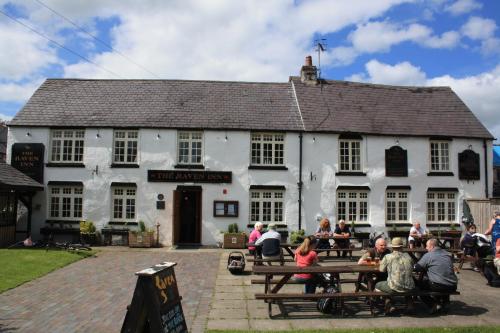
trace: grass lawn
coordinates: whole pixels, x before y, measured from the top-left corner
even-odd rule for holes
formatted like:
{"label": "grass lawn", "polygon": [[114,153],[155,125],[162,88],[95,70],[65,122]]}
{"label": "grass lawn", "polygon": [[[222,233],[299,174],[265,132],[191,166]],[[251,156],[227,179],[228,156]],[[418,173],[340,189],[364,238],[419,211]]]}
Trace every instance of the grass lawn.
{"label": "grass lawn", "polygon": [[[427,328],[404,328],[390,329],[386,328],[380,329],[335,329],[333,332],[338,333],[422,333],[420,332],[430,333],[496,333],[500,332],[500,327],[488,327],[463,327],[449,328],[445,327]],[[303,333],[332,332],[331,330],[292,330],[288,331],[273,331],[273,333]],[[253,332],[258,332],[256,331],[247,331],[225,330],[208,330],[207,333],[220,333]]]}
{"label": "grass lawn", "polygon": [[94,255],[95,251],[70,252],[66,251],[38,249],[0,249],[0,293],[4,291],[15,287],[39,277],[57,269],[84,258]]}

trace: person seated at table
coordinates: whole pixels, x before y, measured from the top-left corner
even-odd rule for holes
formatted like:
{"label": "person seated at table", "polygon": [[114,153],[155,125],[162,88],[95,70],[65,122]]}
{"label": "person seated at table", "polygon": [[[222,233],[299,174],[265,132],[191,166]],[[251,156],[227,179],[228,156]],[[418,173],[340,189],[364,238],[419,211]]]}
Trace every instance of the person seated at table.
{"label": "person seated at table", "polygon": [[[384,256],[384,257],[380,263],[379,270],[381,272],[387,272],[387,281],[380,281],[376,283],[375,288],[378,291],[394,294],[411,291],[415,289],[415,284],[413,278],[413,261],[407,253],[402,252],[403,242],[401,238],[397,237],[392,239],[391,244],[393,252]],[[385,310],[386,314],[392,313],[394,309],[392,306],[391,299],[387,298],[385,304]]]}
{"label": "person seated at table", "polygon": [[[432,238],[428,240],[426,246],[427,252],[415,265],[414,269],[418,272],[427,272],[427,277],[417,282],[417,286],[423,290],[440,291],[452,292],[456,291],[458,279],[454,271],[452,255],[445,250],[439,247],[437,239]],[[420,296],[423,302],[430,307],[430,313],[433,314],[441,310],[447,310],[449,306],[449,295],[434,298],[430,296]]]}
{"label": "person seated at table", "polygon": [[417,221],[410,229],[410,233],[408,239],[410,249],[411,248],[417,247],[421,247],[423,243],[423,237],[427,235],[428,234],[425,228],[421,226],[420,222]]}
{"label": "person seated at table", "polygon": [[[316,247],[317,241],[314,236],[310,236],[305,238],[301,245],[296,249],[294,258],[297,267],[308,267],[313,265],[317,265],[318,261],[318,257],[314,249]],[[317,282],[317,278],[312,274],[294,274],[293,279],[296,281],[305,283],[305,293],[315,293]]]}
{"label": "person seated at table", "polygon": [[282,251],[280,246],[281,242],[281,236],[276,230],[276,224],[270,223],[268,226],[268,231],[266,232],[259,238],[255,242],[255,246],[262,246],[262,259],[275,260],[282,260]]}
{"label": "person seated at table", "polygon": [[323,218],[320,222],[315,234],[318,240],[316,248],[319,249],[329,249],[331,248],[330,243],[328,237],[332,236],[333,234],[331,228],[330,222],[327,218]]}
{"label": "person seated at table", "polygon": [[[252,231],[249,236],[249,243],[254,244],[258,238],[259,239],[262,235],[263,223],[259,222],[256,222]],[[250,246],[249,244],[248,249],[251,255],[254,255],[255,258],[260,258],[261,256],[261,249],[260,247]]]}
{"label": "person seated at table", "polygon": [[491,246],[493,254],[497,253],[496,252],[495,246],[497,238],[498,239],[500,239],[500,211],[495,211],[494,215],[489,224],[488,228],[484,234],[486,235],[490,235],[491,233]]}
{"label": "person seated at table", "polygon": [[[391,253],[390,249],[387,248],[387,244],[386,240],[382,238],[378,238],[375,242],[375,248],[369,248],[361,257],[358,262],[358,265],[367,265],[373,262],[379,263],[386,255]],[[387,280],[387,272],[381,272],[375,275],[374,283],[381,281]],[[364,279],[359,282],[366,282],[366,279]]]}
{"label": "person seated at table", "polygon": [[[476,240],[475,236],[476,232],[476,226],[475,224],[471,224],[467,226],[467,231],[460,242],[460,247],[463,251],[463,256],[468,256],[475,257],[477,252]],[[475,262],[471,262],[471,266],[474,271],[478,271],[478,267],[477,269]]]}
{"label": "person seated at table", "polygon": [[490,261],[489,263],[483,264],[483,273],[488,282],[486,283],[489,285],[495,287],[500,287],[500,238],[498,239],[497,239],[495,248],[496,248],[495,256],[493,261],[493,265],[492,266]]}
{"label": "person seated at table", "polygon": [[[350,242],[349,238],[351,234],[349,227],[346,225],[345,220],[341,219],[336,227],[334,231],[333,236],[337,237],[341,237],[345,239],[335,239],[335,244],[333,248],[350,248]],[[346,257],[348,252],[347,250],[343,250],[342,257]],[[337,251],[337,256],[340,257],[340,251]]]}

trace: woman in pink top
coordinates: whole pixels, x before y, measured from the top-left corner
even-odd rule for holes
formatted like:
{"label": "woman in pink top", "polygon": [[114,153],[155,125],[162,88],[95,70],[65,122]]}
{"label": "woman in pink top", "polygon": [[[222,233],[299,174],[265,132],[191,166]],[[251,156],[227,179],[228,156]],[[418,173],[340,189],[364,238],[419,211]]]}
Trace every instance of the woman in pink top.
{"label": "woman in pink top", "polygon": [[[316,238],[311,236],[304,239],[303,243],[298,247],[295,253],[295,260],[297,267],[306,267],[316,265],[318,261],[317,253],[313,250],[316,244]],[[305,283],[305,293],[315,293],[317,282],[317,280],[315,276],[311,274],[294,274],[294,280]]]}
{"label": "woman in pink top", "polygon": [[[249,239],[249,243],[255,243],[255,241],[261,237],[261,232],[263,228],[263,224],[260,222],[256,222],[254,226],[254,230],[250,233]],[[257,257],[261,257],[259,253],[256,254],[256,250],[259,252],[260,246],[258,249],[254,246],[250,246],[248,247],[250,254],[251,254]]]}

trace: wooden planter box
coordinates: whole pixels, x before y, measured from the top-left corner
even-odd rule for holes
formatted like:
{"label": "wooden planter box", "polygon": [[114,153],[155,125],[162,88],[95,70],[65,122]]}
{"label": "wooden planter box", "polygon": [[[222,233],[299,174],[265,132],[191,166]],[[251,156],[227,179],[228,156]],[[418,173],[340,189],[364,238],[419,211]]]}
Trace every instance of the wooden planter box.
{"label": "wooden planter box", "polygon": [[247,238],[246,234],[242,233],[225,233],[224,235],[223,244],[223,248],[228,249],[244,249],[247,242]]}
{"label": "wooden planter box", "polygon": [[130,232],[128,233],[129,243],[129,247],[150,247],[154,246],[155,242],[154,233],[153,231],[149,232]]}

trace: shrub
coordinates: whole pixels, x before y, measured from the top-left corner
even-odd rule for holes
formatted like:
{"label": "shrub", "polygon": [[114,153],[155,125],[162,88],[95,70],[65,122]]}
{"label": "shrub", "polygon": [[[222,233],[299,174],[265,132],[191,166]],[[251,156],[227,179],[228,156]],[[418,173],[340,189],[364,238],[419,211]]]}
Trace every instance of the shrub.
{"label": "shrub", "polygon": [[139,228],[140,232],[144,232],[146,231],[146,227],[144,221],[140,220],[139,223]]}
{"label": "shrub", "polygon": [[291,232],[290,236],[290,240],[292,244],[300,243],[304,240],[305,236],[305,230],[301,229],[300,230],[294,231]]}
{"label": "shrub", "polygon": [[228,225],[228,233],[238,233],[239,229],[237,224],[235,223],[233,223]]}

